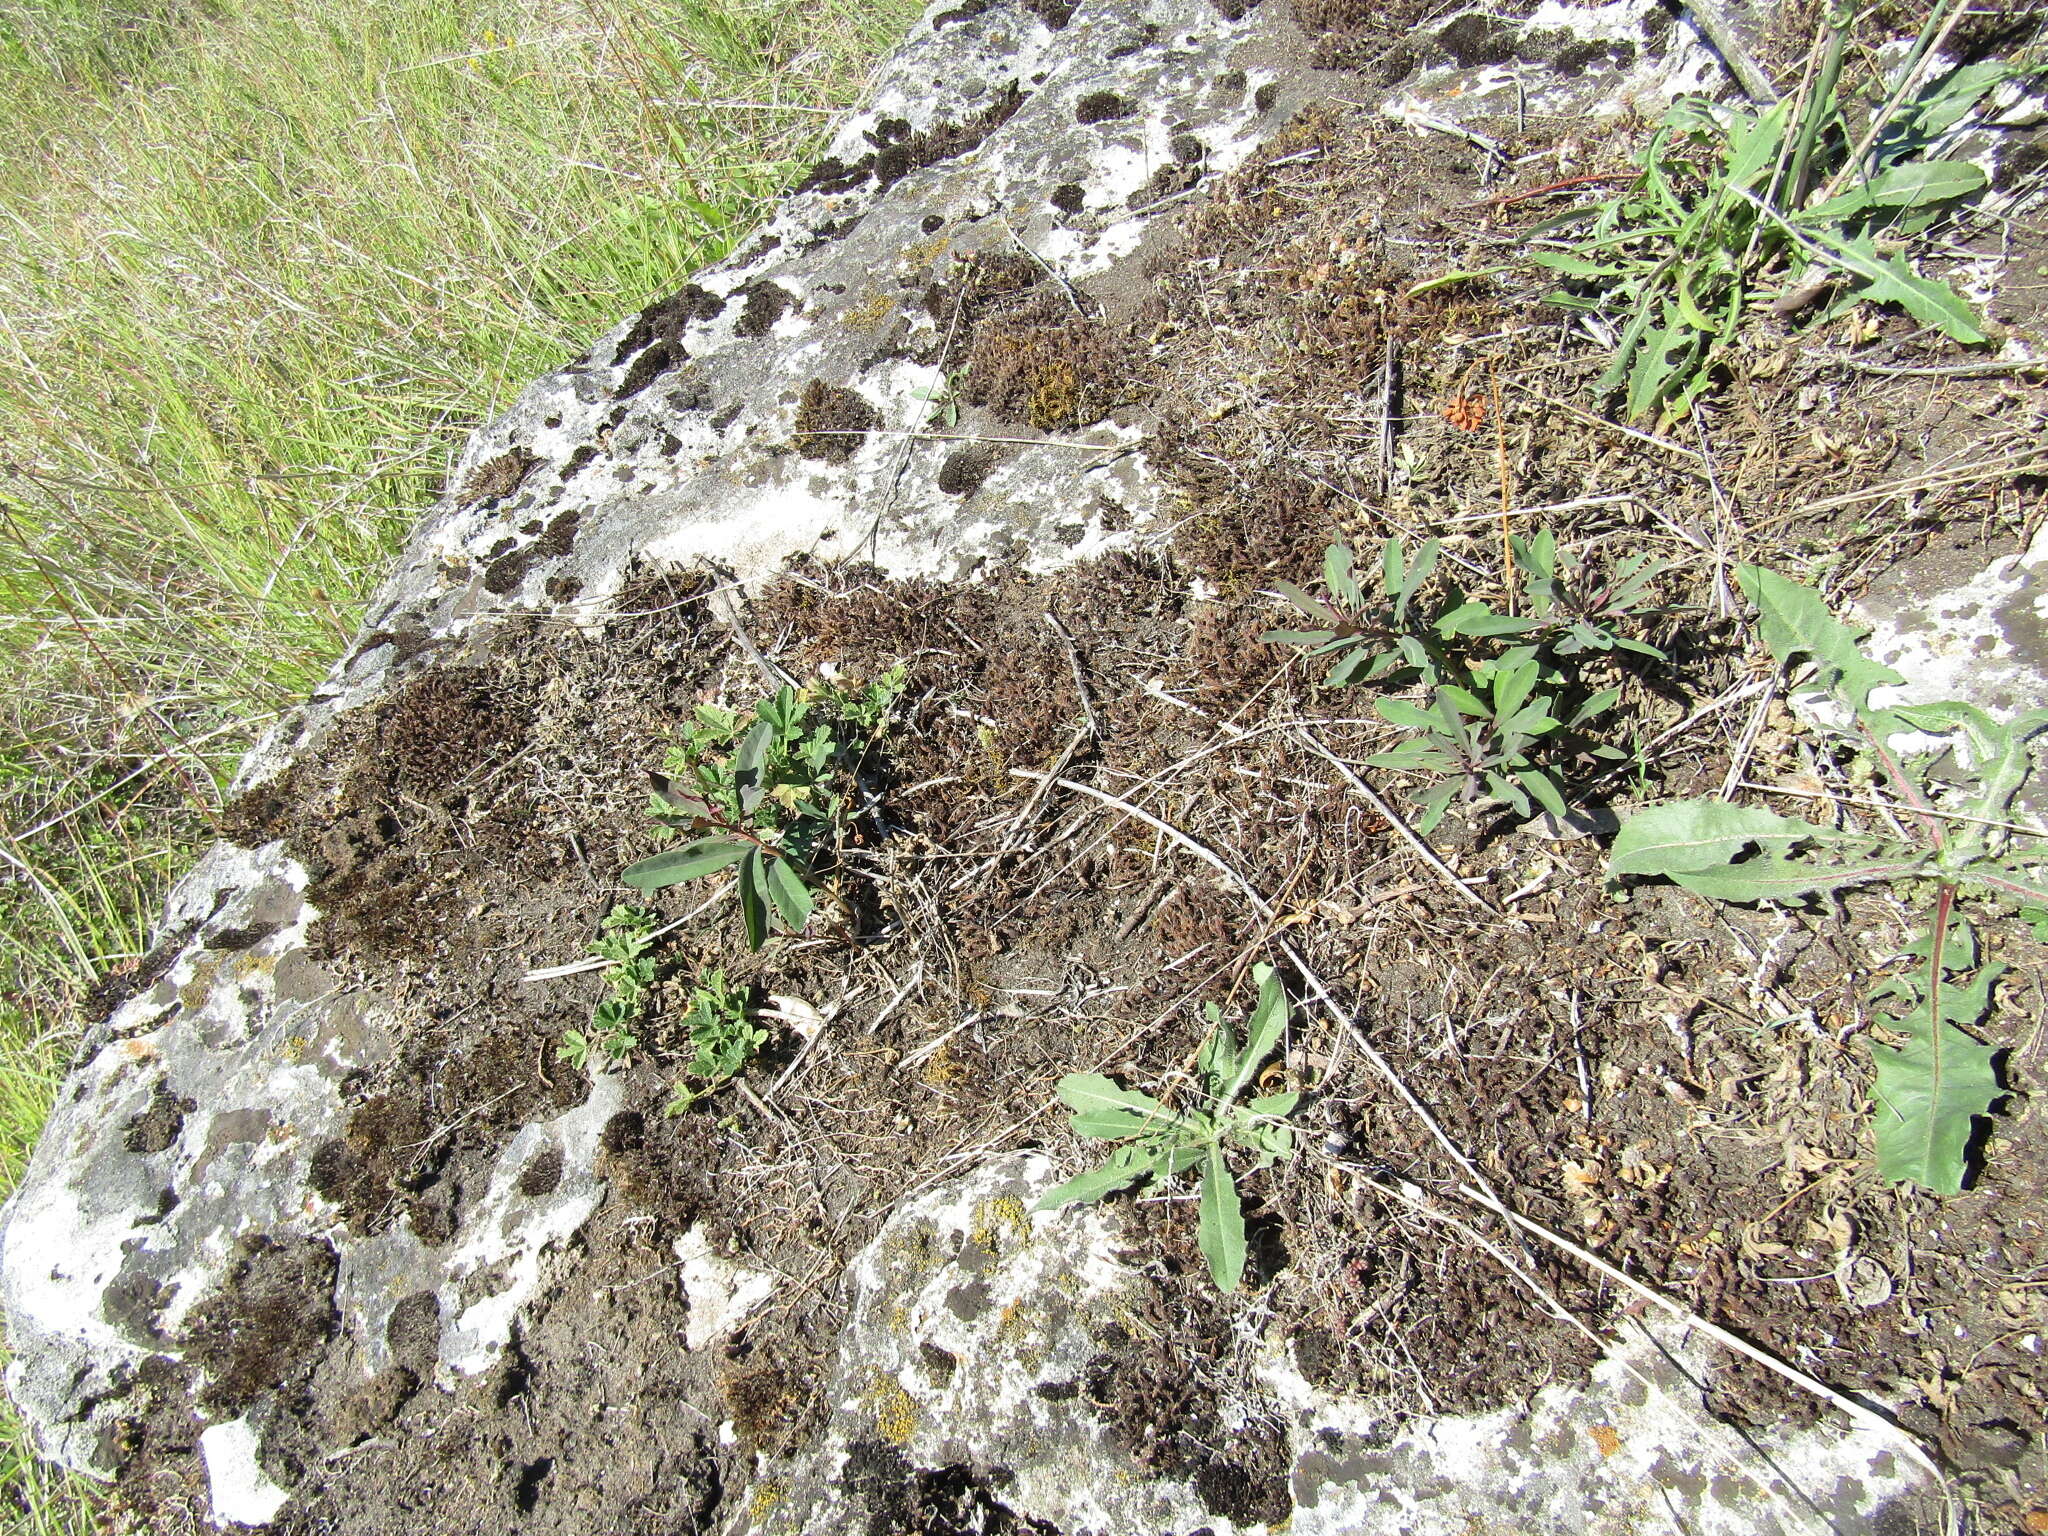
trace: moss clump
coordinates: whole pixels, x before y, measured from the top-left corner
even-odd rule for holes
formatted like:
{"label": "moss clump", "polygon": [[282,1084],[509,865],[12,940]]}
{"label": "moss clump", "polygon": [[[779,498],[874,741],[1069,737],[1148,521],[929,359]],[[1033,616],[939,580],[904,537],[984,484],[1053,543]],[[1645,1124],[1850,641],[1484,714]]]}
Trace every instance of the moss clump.
{"label": "moss clump", "polygon": [[794,421],[795,449],[802,456],[840,465],[851,460],[865,441],[867,434],[880,428],[884,419],[879,411],[857,392],[815,378],[805,387]]}
{"label": "moss clump", "polygon": [[1100,421],[1118,403],[1128,364],[1125,350],[1109,330],[1098,322],[1069,313],[1062,315],[1051,301],[986,320],[975,328],[962,392],[965,398],[1043,431],[1070,430]]}

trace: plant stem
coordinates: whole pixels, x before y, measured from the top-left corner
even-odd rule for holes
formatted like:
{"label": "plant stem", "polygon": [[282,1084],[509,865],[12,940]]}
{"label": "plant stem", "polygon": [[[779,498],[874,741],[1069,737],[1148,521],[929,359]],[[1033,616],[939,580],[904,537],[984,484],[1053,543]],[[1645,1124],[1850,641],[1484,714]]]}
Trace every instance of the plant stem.
{"label": "plant stem", "polygon": [[1778,206],[1795,210],[1803,206],[1812,168],[1813,152],[1833,108],[1846,43],[1858,9],[1852,2],[1832,12],[1829,18],[1830,33],[1817,77],[1807,95],[1799,127],[1791,172]]}
{"label": "plant stem", "polygon": [[1750,99],[1762,105],[1773,104],[1778,98],[1771,82],[1742,44],[1734,26],[1721,10],[1720,0],[1694,0],[1684,8],[1722,59]]}

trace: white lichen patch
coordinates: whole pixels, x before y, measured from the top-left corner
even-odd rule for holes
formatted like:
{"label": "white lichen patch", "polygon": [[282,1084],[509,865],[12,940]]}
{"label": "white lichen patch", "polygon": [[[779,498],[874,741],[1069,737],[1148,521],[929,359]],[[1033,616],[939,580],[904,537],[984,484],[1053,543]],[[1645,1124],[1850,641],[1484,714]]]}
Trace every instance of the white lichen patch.
{"label": "white lichen patch", "polygon": [[701,1226],[693,1226],[672,1245],[679,1263],[679,1283],[688,1308],[685,1345],[692,1351],[703,1350],[727,1336],[773,1294],[777,1277],[767,1272],[751,1269],[717,1252]]}
{"label": "white lichen patch", "polygon": [[1408,1420],[1390,1439],[1381,1427],[1387,1411],[1363,1399],[1334,1397],[1309,1385],[1279,1350],[1270,1350],[1258,1370],[1263,1383],[1297,1416],[1294,1536],[1462,1536],[1473,1528],[1603,1536],[1674,1527],[1706,1536],[1865,1529],[1883,1503],[1917,1486],[1898,1437],[1832,1418],[1805,1429],[1740,1433],[1705,1410],[1701,1390],[1715,1347],[1668,1321],[1613,1345],[1583,1385],[1546,1387],[1526,1409]]}
{"label": "white lichen patch", "polygon": [[257,1433],[245,1417],[208,1427],[199,1435],[199,1446],[209,1480],[212,1523],[217,1527],[235,1524],[256,1527],[267,1525],[279,1513],[290,1494],[270,1480],[260,1465]]}
{"label": "white lichen patch", "polygon": [[[449,1386],[455,1377],[476,1374],[490,1367],[509,1340],[513,1325],[542,1280],[543,1255],[571,1240],[602,1202],[605,1190],[593,1171],[602,1129],[622,1102],[621,1082],[617,1074],[598,1074],[586,1101],[552,1121],[529,1123],[502,1150],[493,1166],[488,1191],[464,1216],[453,1253],[436,1271],[442,1278],[443,1315],[454,1314],[443,1330],[437,1381]],[[549,1146],[560,1148],[563,1168],[555,1186],[544,1195],[530,1196],[520,1191],[521,1176],[537,1153]],[[462,1281],[489,1269],[504,1280],[488,1294],[462,1304]]]}
{"label": "white lichen patch", "polygon": [[[1009,1507],[1062,1529],[1145,1532],[1207,1527],[1220,1536],[1235,1528],[1211,1515],[1188,1487],[1173,1481],[1115,1475],[1128,1461],[1087,1411],[1076,1411],[1075,1397],[1108,1325],[1128,1317],[1139,1277],[1118,1257],[1114,1215],[1086,1205],[1052,1213],[1035,1209],[1037,1198],[1058,1180],[1048,1158],[1015,1154],[904,1205],[849,1270],[855,1301],[833,1378],[834,1426],[815,1462],[822,1471],[859,1439],[881,1439],[921,1465],[944,1465],[965,1443],[978,1463],[1004,1466],[1013,1476],[1002,1496]],[[793,1503],[763,1524],[765,1530],[821,1530],[818,1512]]]}

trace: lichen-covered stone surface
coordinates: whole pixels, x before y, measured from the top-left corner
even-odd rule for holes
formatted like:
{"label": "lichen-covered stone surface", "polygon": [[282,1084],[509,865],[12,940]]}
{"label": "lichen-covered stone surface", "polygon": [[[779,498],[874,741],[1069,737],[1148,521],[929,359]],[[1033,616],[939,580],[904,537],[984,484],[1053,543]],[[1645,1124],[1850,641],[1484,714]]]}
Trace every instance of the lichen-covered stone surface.
{"label": "lichen-covered stone surface", "polygon": [[[820,1448],[755,1488],[756,1529],[782,1536],[867,1531],[878,1509],[900,1529],[1141,1532],[1286,1528],[1294,1533],[1456,1536],[1475,1530],[1617,1533],[1645,1528],[1681,1509],[1688,1530],[1739,1535],[1763,1529],[1871,1529],[1880,1509],[1915,1480],[1890,1436],[1822,1427],[1749,1442],[1703,1413],[1695,1357],[1681,1333],[1643,1330],[1596,1368],[1587,1385],[1546,1389],[1527,1407],[1480,1417],[1418,1421],[1391,1433],[1366,1403],[1331,1398],[1302,1379],[1287,1352],[1247,1331],[1243,1395],[1220,1403],[1208,1428],[1216,1443],[1263,1448],[1261,1470],[1204,1468],[1192,1478],[1115,1476],[1131,1449],[1110,1425],[1103,1396],[1115,1356],[1171,1352],[1148,1317],[1147,1280],[1101,1215],[1033,1209],[1057,1179],[1045,1158],[1011,1157],[906,1203],[851,1268],[854,1304],[829,1388],[832,1416]],[[1180,1360],[1169,1369],[1196,1373],[1213,1362]],[[938,1525],[919,1526],[919,1510],[943,1511]]]}
{"label": "lichen-covered stone surface", "polygon": [[[1601,362],[1526,290],[1422,282],[1497,259],[1512,178],[1603,177],[1675,92],[1728,86],[1693,26],[1650,0],[1467,7],[1416,0],[941,0],[824,156],[740,251],[616,328],[474,435],[331,677],[243,766],[224,840],[177,885],[148,959],[111,979],[0,1233],[9,1390],[49,1456],[106,1477],[137,1527],[262,1526],[289,1532],[1082,1532],[1858,1531],[1934,1518],[1900,1435],[1859,1428],[1673,1325],[1648,1334],[1598,1278],[1457,1203],[1478,1166],[1522,1208],[1904,1422],[2013,1510],[2038,1493],[2041,1212],[2002,1183],[2042,1140],[2020,1111],[1999,1122],[1982,1192],[1928,1207],[1866,1177],[1862,978],[1884,964],[1897,913],[1857,908],[1858,950],[1817,914],[1708,912],[1668,889],[1610,904],[1593,847],[1450,822],[1446,885],[1295,740],[1309,723],[1356,762],[1388,743],[1263,642],[1274,579],[1305,580],[1329,538],[1433,529],[1479,581],[1504,485],[1598,552],[1659,541],[1704,573],[1657,619],[1681,681],[1628,679],[1642,730],[1711,782],[1758,686],[1718,593],[1738,511],[1794,553],[1869,539],[1824,520],[1843,485],[1912,480],[1937,429],[1978,465],[2041,427],[2039,405],[1994,379],[1946,394],[1827,372],[1791,338],[1746,381],[1774,424],[1715,415],[1695,446],[1620,432],[1574,402]],[[838,852],[845,916],[752,955],[697,886],[667,893],[660,998],[628,1067],[581,1071],[558,1048],[601,994],[583,957],[628,862],[651,851],[645,776],[698,704],[743,703],[785,672],[867,674],[900,659],[911,678],[881,817]],[[1234,1007],[1245,966],[1310,931],[1360,1022],[1473,1158],[1457,1167],[1358,1056],[1348,1022],[1304,1011],[1275,1072],[1318,1091],[1310,1155],[1247,1178],[1252,1283],[1223,1298],[1200,1270],[1186,1190],[1050,1214],[1036,1200],[1085,1154],[1046,1111],[1061,1072],[1183,1079],[1203,1001]],[[1992,473],[1939,480],[1940,513],[1873,502],[1959,569],[1924,636],[2000,666],[2001,702],[2025,702],[2040,560],[2014,547]],[[743,1085],[668,1117],[689,978],[719,967],[783,1022]],[[1214,877],[1221,856],[1286,906],[1276,925]],[[1999,166],[2039,163],[2036,139],[2009,135],[1984,151]],[[1752,771],[1797,766],[1775,715]],[[1954,645],[1953,623],[1990,611],[2001,634]],[[1103,819],[1164,786],[1147,822]]]}

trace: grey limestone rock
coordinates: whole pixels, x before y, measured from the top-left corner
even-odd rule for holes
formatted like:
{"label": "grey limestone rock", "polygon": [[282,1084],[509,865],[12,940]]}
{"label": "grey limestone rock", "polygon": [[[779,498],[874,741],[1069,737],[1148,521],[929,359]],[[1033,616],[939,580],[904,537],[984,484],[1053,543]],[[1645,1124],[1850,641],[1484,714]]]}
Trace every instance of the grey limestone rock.
{"label": "grey limestone rock", "polygon": [[[1149,419],[1104,376],[1096,405],[1035,383],[1018,416],[962,397],[958,431],[993,443],[919,442],[948,383],[926,356],[959,324],[979,259],[1043,287],[1049,324],[1086,329],[1134,310],[1173,218],[1318,98],[1368,88],[1388,117],[1432,134],[1512,100],[1553,115],[1650,103],[1717,78],[1713,53],[1651,0],[1535,7],[1524,23],[1472,7],[1417,30],[1379,83],[1327,73],[1283,0],[1107,0],[1079,5],[939,0],[808,175],[740,252],[610,331],[474,435],[372,605],[362,636],[324,684],[243,766],[237,788],[254,793],[329,750],[352,716],[492,626],[524,613],[595,629],[636,572],[711,560],[733,583],[757,583],[801,551],[868,558],[889,572],[961,580],[1005,561],[1048,568],[1139,541],[1174,514],[1143,451]],[[91,1027],[0,1233],[0,1297],[13,1354],[7,1384],[49,1456],[73,1468],[111,1472],[132,1422],[157,1413],[215,1523],[287,1522],[315,1472],[369,1446],[412,1394],[493,1390],[503,1417],[534,1339],[529,1300],[578,1285],[579,1245],[606,1204],[618,1150],[617,1079],[531,1102],[517,1131],[413,1196],[403,1220],[358,1202],[359,1170],[458,1138],[470,1105],[367,1135],[351,1104],[395,1059],[393,1009],[309,952],[308,870],[272,842],[208,850],[176,888],[133,993]],[[1815,1512],[1850,1530],[1915,1478],[1884,1438],[1822,1425],[1746,1446],[1699,1414],[1684,1339],[1645,1339],[1618,1349],[1585,1385],[1550,1388],[1529,1409],[1380,1428],[1374,1408],[1311,1388],[1279,1345],[1245,1333],[1213,1429],[1258,1451],[1259,1473],[1225,1489],[1168,1465],[1145,1474],[1090,1400],[1091,1363],[1105,1350],[1144,1348],[1143,1277],[1121,1256],[1113,1213],[1030,1209],[1052,1177],[1044,1158],[1013,1155],[911,1198],[850,1267],[826,1422],[792,1463],[736,1496],[719,1529],[873,1530],[874,1509],[922,1499],[938,1529],[1140,1532],[1288,1528],[1296,1532],[1619,1531],[1670,1520],[1693,1532],[1795,1530]],[[708,1363],[730,1323],[777,1292],[700,1235],[676,1251],[694,1324],[682,1346],[700,1457],[734,1453]],[[487,1518],[519,1519],[550,1470],[536,1452]],[[681,1449],[657,1484],[700,1491]],[[321,1429],[287,1425],[310,1396]]]}

